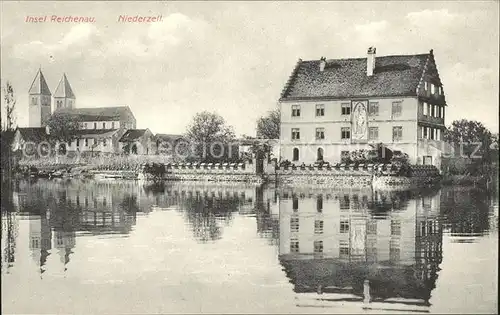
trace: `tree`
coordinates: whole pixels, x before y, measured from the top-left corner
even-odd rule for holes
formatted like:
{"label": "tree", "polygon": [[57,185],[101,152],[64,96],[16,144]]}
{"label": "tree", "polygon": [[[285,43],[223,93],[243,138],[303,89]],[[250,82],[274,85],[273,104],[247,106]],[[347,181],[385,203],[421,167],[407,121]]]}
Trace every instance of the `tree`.
{"label": "tree", "polygon": [[279,139],[280,135],[280,120],[281,116],[280,109],[276,108],[275,110],[268,112],[266,116],[260,117],[257,122],[257,134],[256,132],[258,138],[273,139]]}
{"label": "tree", "polygon": [[80,129],[80,120],[76,117],[71,115],[55,112],[50,118],[48,122],[49,131],[51,140],[64,142],[69,143],[74,140],[78,137],[76,131]]}
{"label": "tree", "polygon": [[227,125],[223,117],[215,113],[204,111],[196,114],[188,128],[186,133],[186,137],[195,151],[195,159],[204,162],[214,162],[218,160],[225,160],[233,158],[238,155],[238,152],[232,152],[234,148],[229,149],[231,142],[236,138],[232,127]]}
{"label": "tree", "polygon": [[15,111],[16,101],[14,93],[14,90],[10,82],[8,80],[3,88],[5,107],[6,120],[4,125],[2,126],[4,130],[9,131],[10,131],[14,130],[15,120]]}
{"label": "tree", "polygon": [[453,121],[451,127],[450,125],[444,134],[444,140],[454,146],[456,150],[456,154],[463,154],[469,158],[480,157],[484,161],[489,160],[490,148],[493,138],[491,133],[481,122],[463,119]]}

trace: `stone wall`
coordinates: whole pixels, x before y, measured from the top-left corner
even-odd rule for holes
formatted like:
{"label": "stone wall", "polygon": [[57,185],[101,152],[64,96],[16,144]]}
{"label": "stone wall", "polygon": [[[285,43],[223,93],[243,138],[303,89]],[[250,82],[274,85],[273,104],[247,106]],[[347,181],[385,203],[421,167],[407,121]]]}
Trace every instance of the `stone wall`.
{"label": "stone wall", "polygon": [[166,173],[170,175],[198,174],[217,175],[224,175],[247,174],[255,174],[255,168],[254,164],[246,163],[170,163],[165,165]]}
{"label": "stone wall", "polygon": [[[165,173],[161,179],[169,181],[190,181],[213,182],[245,182],[258,183],[263,182],[262,177],[255,174],[255,169],[254,164],[236,163],[170,163],[165,165]],[[141,174],[140,179],[150,180],[157,179],[153,175],[144,173],[145,174]]]}
{"label": "stone wall", "polygon": [[358,165],[352,164],[338,164],[336,165],[324,167],[312,166],[277,168],[276,173],[278,181],[281,185],[296,185],[303,186],[314,185],[328,187],[347,187],[358,188],[374,186],[381,188],[415,186],[419,186],[434,183],[439,177],[439,172],[436,167],[429,165],[411,165],[411,176],[407,177],[398,175],[402,167],[394,164],[362,164]]}

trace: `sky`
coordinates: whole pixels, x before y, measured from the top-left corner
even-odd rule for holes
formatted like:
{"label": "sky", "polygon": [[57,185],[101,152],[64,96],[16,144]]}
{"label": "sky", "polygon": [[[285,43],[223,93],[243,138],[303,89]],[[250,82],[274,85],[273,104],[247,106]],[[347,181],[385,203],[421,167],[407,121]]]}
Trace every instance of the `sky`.
{"label": "sky", "polygon": [[[256,120],[276,107],[279,96],[298,59],[365,57],[368,46],[376,46],[378,56],[427,53],[433,49],[448,104],[445,124],[461,118],[478,120],[491,130],[498,131],[499,86],[499,1],[429,1],[297,2],[245,2],[241,1],[205,2],[83,2],[29,2],[1,1],[1,86],[8,80],[13,84],[17,100],[17,125],[28,126],[28,90],[40,66],[53,94],[62,75],[66,74],[76,96],[76,107],[130,106],[137,120],[137,128],[148,128],[155,133],[183,133],[196,113],[205,110],[219,113],[233,127],[237,135],[255,135]],[[139,23],[118,22],[119,15],[162,16],[161,22]],[[64,23],[50,22],[51,15],[94,17],[94,23]],[[25,17],[46,16],[48,22],[28,23]]]}

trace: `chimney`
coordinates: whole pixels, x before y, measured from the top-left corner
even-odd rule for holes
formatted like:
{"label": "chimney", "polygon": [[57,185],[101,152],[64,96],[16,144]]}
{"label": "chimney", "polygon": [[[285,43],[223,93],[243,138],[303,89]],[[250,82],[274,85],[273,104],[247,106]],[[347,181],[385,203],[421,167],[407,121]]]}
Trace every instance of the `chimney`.
{"label": "chimney", "polygon": [[375,68],[376,54],[376,48],[374,47],[370,47],[368,48],[367,57],[367,76],[372,76]]}
{"label": "chimney", "polygon": [[326,59],[325,57],[321,57],[320,62],[320,72],[323,72],[325,68],[326,64]]}

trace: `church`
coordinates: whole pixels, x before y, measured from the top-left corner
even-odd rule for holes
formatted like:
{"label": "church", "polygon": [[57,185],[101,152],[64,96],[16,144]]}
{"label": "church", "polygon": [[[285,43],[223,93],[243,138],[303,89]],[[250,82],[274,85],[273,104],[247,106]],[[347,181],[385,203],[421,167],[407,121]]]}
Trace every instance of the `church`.
{"label": "church", "polygon": [[79,123],[76,139],[66,145],[69,152],[114,154],[122,152],[123,143],[121,143],[122,137],[136,128],[136,119],[129,106],[123,106],[88,108],[76,108],[76,97],[66,75],[63,74],[53,95],[50,90],[41,69],[39,69],[29,89],[29,128],[17,128],[14,137],[13,150],[21,150],[26,142],[38,143],[48,140],[51,135],[47,124],[53,114],[64,115],[76,119]]}

